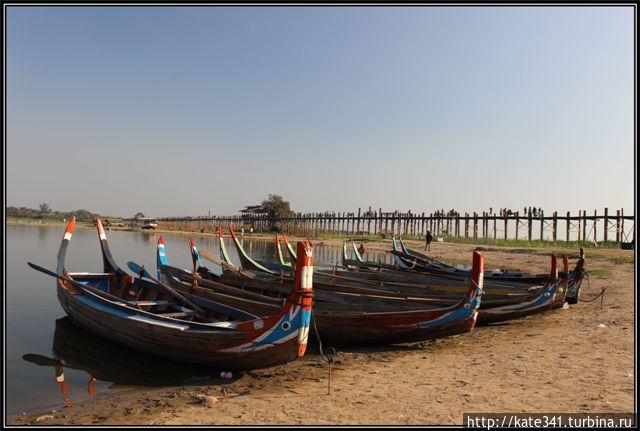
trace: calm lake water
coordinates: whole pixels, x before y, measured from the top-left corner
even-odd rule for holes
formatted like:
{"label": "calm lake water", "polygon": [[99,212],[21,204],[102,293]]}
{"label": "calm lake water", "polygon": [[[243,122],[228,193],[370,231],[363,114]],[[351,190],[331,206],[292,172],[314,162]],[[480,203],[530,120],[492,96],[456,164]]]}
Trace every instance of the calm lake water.
{"label": "calm lake water", "polygon": [[[218,370],[176,363],[140,353],[89,334],[76,326],[66,317],[56,297],[55,280],[28,267],[28,261],[55,271],[57,251],[64,231],[64,226],[49,227],[8,225],[6,232],[6,400],[7,414],[11,418],[26,412],[73,404],[105,391],[155,386],[229,383],[218,378]],[[124,232],[112,231],[107,234],[113,254],[122,268],[126,270],[126,262],[131,260],[155,270],[155,248],[159,234],[144,232]],[[77,229],[74,233],[67,255],[67,267],[69,271],[103,271],[97,231]],[[183,268],[192,268],[187,236],[163,234],[170,264]],[[244,244],[251,255],[260,259],[276,261],[277,257],[274,242],[251,240],[245,237]],[[314,255],[317,262],[335,263],[341,260],[342,247],[314,245]],[[194,239],[199,249],[218,254],[218,239],[211,237]],[[239,263],[235,249],[227,239],[227,248],[233,261]],[[385,257],[366,252],[365,257],[374,260]],[[66,386],[65,394],[59,381],[61,372]],[[220,270],[214,264],[204,261],[211,270]]]}

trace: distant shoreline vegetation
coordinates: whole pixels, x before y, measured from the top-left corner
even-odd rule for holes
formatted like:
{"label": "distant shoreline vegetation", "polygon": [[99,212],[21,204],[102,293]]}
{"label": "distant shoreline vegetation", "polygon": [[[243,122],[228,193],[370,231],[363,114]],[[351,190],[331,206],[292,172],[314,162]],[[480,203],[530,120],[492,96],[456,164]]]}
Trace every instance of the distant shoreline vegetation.
{"label": "distant shoreline vegetation", "polygon": [[93,221],[99,215],[84,209],[80,209],[68,212],[56,211],[47,208],[41,209],[35,209],[24,207],[14,207],[10,206],[6,208],[6,218],[31,219],[54,220],[68,220],[72,217],[75,216],[78,221]]}

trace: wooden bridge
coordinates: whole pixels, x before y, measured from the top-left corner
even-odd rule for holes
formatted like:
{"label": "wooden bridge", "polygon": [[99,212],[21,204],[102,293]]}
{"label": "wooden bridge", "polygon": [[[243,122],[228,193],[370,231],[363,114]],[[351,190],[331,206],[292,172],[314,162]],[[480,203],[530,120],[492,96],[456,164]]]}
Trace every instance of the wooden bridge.
{"label": "wooden bridge", "polygon": [[274,225],[286,233],[305,236],[314,236],[325,234],[356,236],[360,235],[422,237],[429,231],[435,236],[448,237],[542,240],[559,241],[605,241],[628,242],[634,239],[634,215],[624,215],[623,209],[613,212],[606,208],[599,215],[597,210],[590,212],[582,210],[576,215],[569,212],[565,214],[541,212],[535,215],[529,213],[522,215],[518,212],[507,215],[490,214],[486,212],[448,215],[393,211],[389,212],[367,210],[363,212],[360,207],[357,212],[297,213],[291,216],[272,219],[265,215],[250,215],[158,218],[159,229],[187,231],[210,232],[218,226],[249,230],[251,226],[257,232],[270,230]]}

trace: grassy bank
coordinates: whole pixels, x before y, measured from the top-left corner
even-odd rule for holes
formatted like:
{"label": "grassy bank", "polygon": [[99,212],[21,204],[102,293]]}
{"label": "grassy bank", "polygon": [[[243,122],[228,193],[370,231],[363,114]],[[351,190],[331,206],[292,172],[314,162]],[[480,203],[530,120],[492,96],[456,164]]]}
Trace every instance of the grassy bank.
{"label": "grassy bank", "polygon": [[[376,235],[374,234],[366,235],[344,234],[326,233],[319,234],[314,238],[327,239],[345,239],[368,240],[381,240],[383,239],[381,235]],[[391,237],[386,237],[387,239],[391,239]]]}
{"label": "grassy bank", "polygon": [[593,242],[565,241],[528,240],[480,238],[447,237],[443,238],[445,242],[461,244],[471,244],[516,247],[539,248],[559,248],[557,247],[575,248],[582,247],[587,248],[620,249],[620,243],[614,241],[598,242],[597,244]]}
{"label": "grassy bank", "polygon": [[[487,245],[496,246],[515,247],[538,248],[576,248],[580,247],[589,248],[612,249],[620,249],[621,246],[619,242],[611,241],[603,241],[596,243],[592,242],[570,241],[554,241],[544,240],[506,239],[480,238],[475,238],[455,237],[449,236],[444,238],[444,242],[459,244]],[[334,234],[329,233],[325,234],[319,234],[316,238],[327,239],[346,239],[367,240],[371,241],[383,239],[381,235],[372,234],[368,235],[340,234]],[[402,236],[406,240],[415,240],[424,241],[424,237]],[[386,239],[390,239],[393,237],[387,236]]]}

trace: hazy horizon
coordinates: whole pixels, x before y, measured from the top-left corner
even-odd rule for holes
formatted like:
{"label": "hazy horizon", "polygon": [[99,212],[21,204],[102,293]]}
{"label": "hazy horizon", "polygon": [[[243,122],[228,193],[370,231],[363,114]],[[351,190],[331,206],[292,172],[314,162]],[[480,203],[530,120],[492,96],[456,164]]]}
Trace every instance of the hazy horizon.
{"label": "hazy horizon", "polygon": [[41,201],[60,211],[85,209],[102,214],[128,217],[140,211],[150,216],[233,214],[246,205],[258,204],[270,193],[283,195],[295,211],[355,211],[359,208],[424,212],[455,209],[462,213],[505,207],[521,211],[524,205],[559,211],[618,209],[634,214],[634,7],[234,7],[7,7],[6,36],[6,205],[36,208]]}

